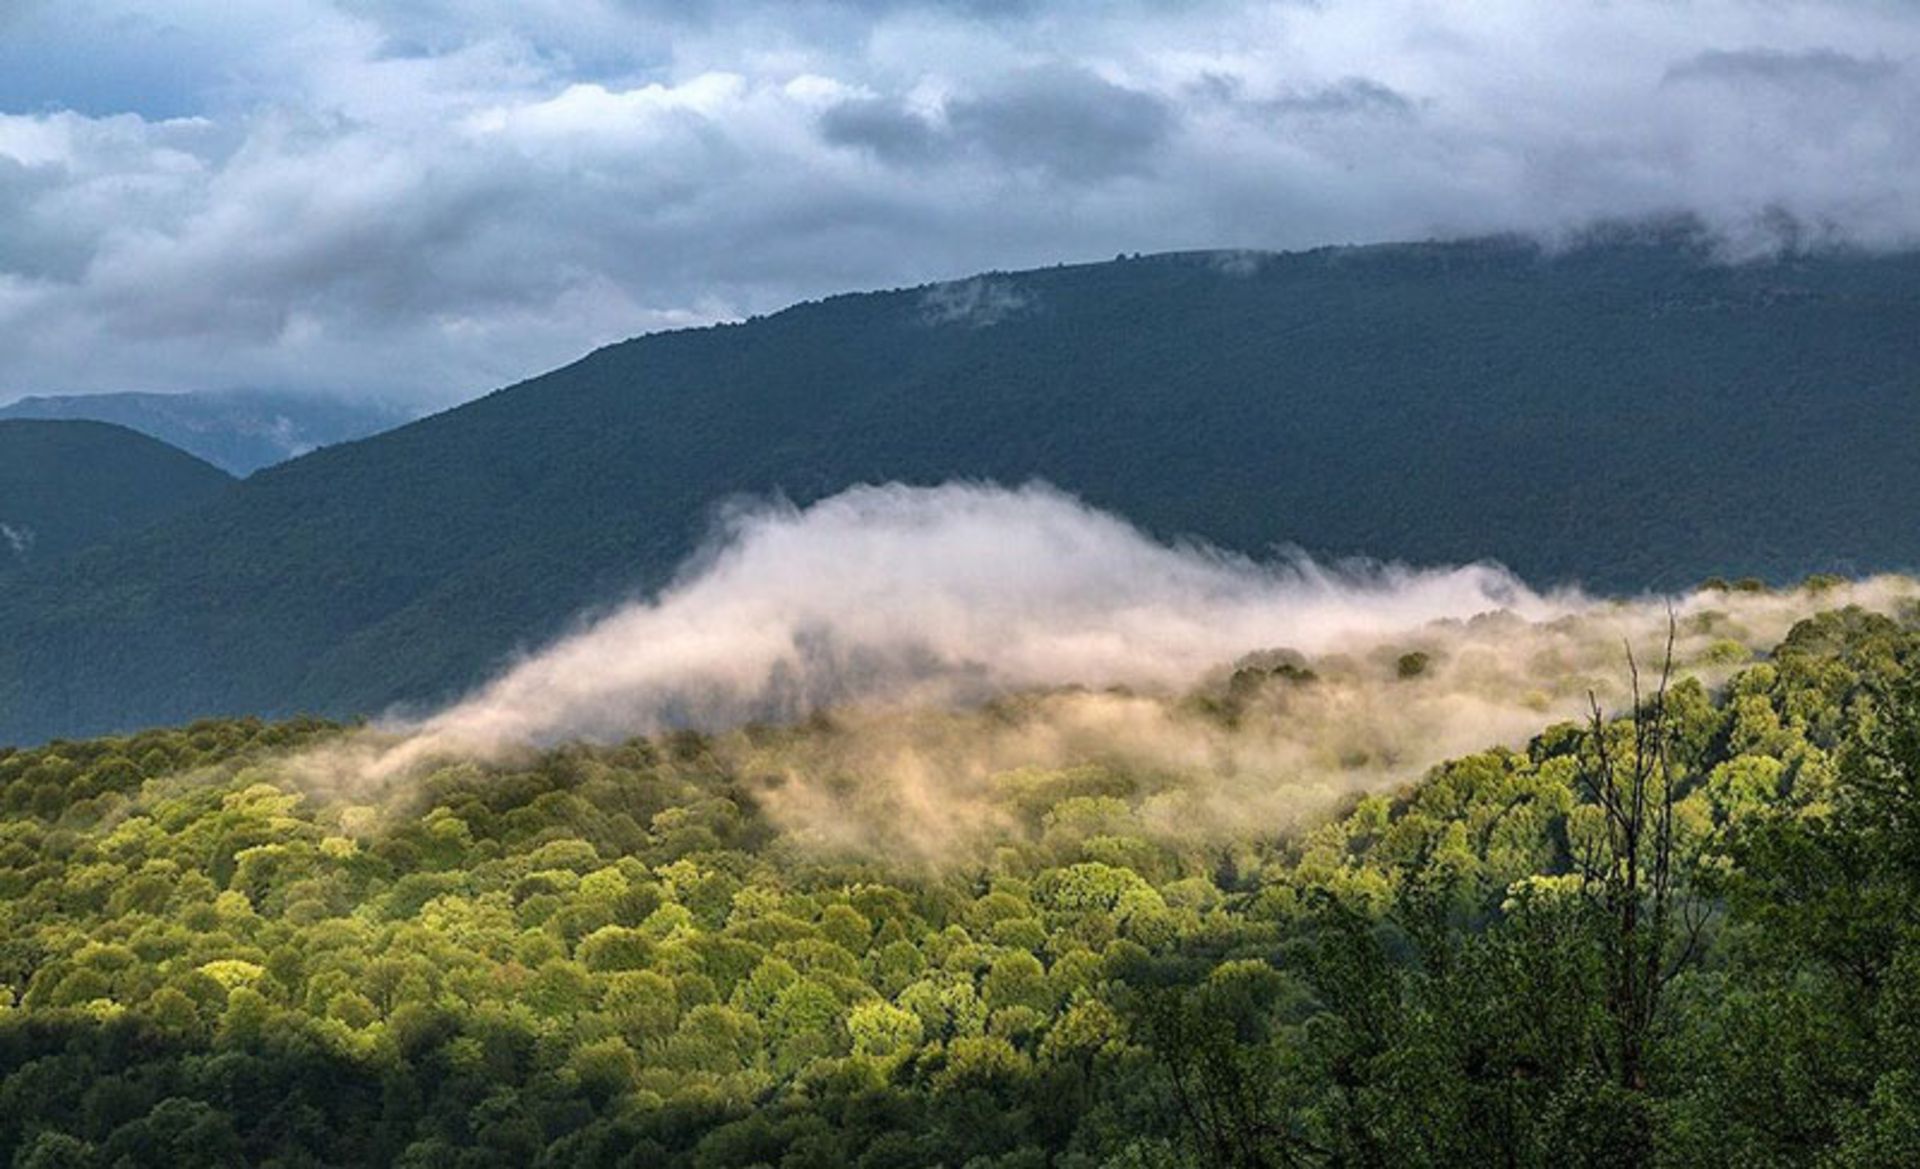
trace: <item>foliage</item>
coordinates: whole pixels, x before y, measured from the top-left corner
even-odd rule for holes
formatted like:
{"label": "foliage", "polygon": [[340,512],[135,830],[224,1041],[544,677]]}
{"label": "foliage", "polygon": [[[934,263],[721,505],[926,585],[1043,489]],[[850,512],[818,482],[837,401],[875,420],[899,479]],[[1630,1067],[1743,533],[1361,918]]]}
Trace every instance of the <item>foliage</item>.
{"label": "foliage", "polygon": [[0,417],[0,579],[29,566],[56,564],[63,557],[192,510],[222,494],[233,482],[225,473],[181,451],[122,427],[93,422],[18,421]]}
{"label": "foliage", "polygon": [[809,503],[860,482],[1046,479],[1165,538],[1192,536],[1260,556],[1277,544],[1432,564],[1496,558],[1537,584],[1574,578],[1602,590],[1679,589],[1714,570],[1788,580],[1817,569],[1875,570],[1920,564],[1909,504],[1920,492],[1909,419],[1920,366],[1915,255],[1818,254],[1734,266],[1711,262],[1707,241],[1679,229],[1546,253],[1513,240],[1326,250],[1283,256],[1172,255],[988,277],[1023,306],[989,324],[931,310],[929,289],[831,298],[744,323],[642,337],[432,418],[257,473],[208,508],[11,582],[0,594],[0,743],[99,733],[217,714],[356,714],[454,696],[608,599],[661,587],[707,531],[712,506],[741,492]]}
{"label": "foliage", "polygon": [[[392,792],[303,789],[288,754],[334,741],[325,723],[210,722],[134,736],[0,751],[0,1159],[24,1166],[281,1164],[807,1166],[1872,1166],[1912,1164],[1920,1153],[1920,873],[1913,838],[1920,763],[1920,633],[1855,611],[1812,619],[1715,695],[1683,682],[1666,695],[1676,896],[1707,911],[1699,926],[1664,938],[1665,981],[1629,1075],[1622,1075],[1608,943],[1621,896],[1592,861],[1608,830],[1591,778],[1605,754],[1579,724],[1445,764],[1402,792],[1364,797],[1309,832],[1207,842],[1152,834],[1128,813],[1136,786],[1025,773],[1002,787],[1009,835],[987,861],[936,870],[803,850],[697,735],[556,750],[505,765],[450,764]],[[1638,728],[1619,721],[1599,727],[1617,762]]]}

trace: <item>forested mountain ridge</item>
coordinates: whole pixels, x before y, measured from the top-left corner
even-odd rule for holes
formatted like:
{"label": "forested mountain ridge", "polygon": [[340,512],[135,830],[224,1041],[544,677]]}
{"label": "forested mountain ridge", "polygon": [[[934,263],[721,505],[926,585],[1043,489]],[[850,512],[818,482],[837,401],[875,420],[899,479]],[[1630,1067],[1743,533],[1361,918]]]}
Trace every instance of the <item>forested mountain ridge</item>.
{"label": "forested mountain ridge", "polygon": [[1920,565],[1920,462],[1911,458],[1911,406],[1920,368],[1920,256],[1824,253],[1728,267],[1685,231],[1598,238],[1559,253],[1511,240],[1312,251],[1294,255],[1178,254],[978,278],[921,289],[838,297],[743,323],[643,337],[441,415],[260,472],[209,509],[19,581],[0,596],[0,742],[119,729],[222,712],[355,714],[444,697],[483,678],[516,650],[547,640],[582,609],[660,585],[701,538],[716,500],[781,491],[803,504],[858,482],[1045,479],[1165,536],[1191,535],[1257,554],[1277,542],[1426,563],[1497,558],[1537,583],[1574,578],[1605,589],[1680,588],[1710,574],[1779,576]]}
{"label": "forested mountain ridge", "polygon": [[[797,840],[768,809],[765,767],[734,768],[848,733],[830,718],[716,738],[686,733],[484,764],[455,760],[389,789],[356,787],[310,761],[344,733],[323,723],[215,722],[0,755],[0,1157],[25,1166],[304,1164],[547,1166],[1165,1169],[1382,1166],[1888,1167],[1920,1160],[1920,637],[1911,610],[1892,618],[1848,608],[1811,618],[1713,692],[1689,680],[1648,698],[1641,720],[1547,726],[1524,750],[1488,749],[1441,765],[1401,792],[1364,794],[1300,833],[1249,820],[1231,837],[1193,836],[1153,812],[1197,778],[1106,764],[1017,769],[995,778],[996,839],[979,856],[932,868]],[[1645,794],[1671,811],[1673,897],[1653,954],[1660,994],[1645,1016],[1623,1002],[1615,976],[1623,949],[1602,785],[1629,773],[1650,718],[1666,763]],[[1311,676],[1296,670],[1230,690],[1243,718],[1281,717]],[[872,777],[844,778],[849,811],[883,811],[891,794]],[[1202,700],[1187,717],[1228,717]]]}
{"label": "forested mountain ridge", "polygon": [[0,420],[0,578],[27,567],[56,563],[64,556],[203,504],[228,488],[232,481],[225,473],[190,455],[132,430],[100,423]]}
{"label": "forested mountain ridge", "polygon": [[407,411],[380,402],[356,402],[314,395],[249,391],[170,393],[123,392],[82,395],[30,395],[0,406],[0,419],[89,420],[118,424],[166,442],[241,477],[322,446],[364,437],[407,421]]}

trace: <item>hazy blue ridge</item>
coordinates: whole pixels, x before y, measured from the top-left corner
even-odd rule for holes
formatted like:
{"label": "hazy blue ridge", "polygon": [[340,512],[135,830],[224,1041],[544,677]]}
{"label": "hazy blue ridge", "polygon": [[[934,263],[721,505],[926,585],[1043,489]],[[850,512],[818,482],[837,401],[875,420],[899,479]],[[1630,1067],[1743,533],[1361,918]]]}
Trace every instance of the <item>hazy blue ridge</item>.
{"label": "hazy blue ridge", "polygon": [[0,742],[92,733],[226,712],[354,714],[442,698],[474,684],[515,652],[555,635],[582,609],[660,586],[707,530],[716,500],[780,492],[802,504],[859,482],[1046,479],[1165,537],[1193,536],[1258,555],[1280,545],[1425,563],[1498,559],[1537,585],[1570,580],[1618,592],[1683,587],[1709,575],[1773,577],[1920,566],[1915,401],[1920,391],[1920,255],[1821,254],[1726,266],[1686,232],[1602,238],[1560,253],[1509,240],[1322,250],[1291,255],[1179,254],[976,278],[938,287],[837,297],[745,323],[638,338],[446,413],[259,472],[210,505],[62,563],[24,572],[0,594]]}
{"label": "hazy blue ridge", "polygon": [[374,401],[340,399],[308,394],[233,391],[193,393],[119,393],[29,396],[0,407],[0,418],[83,419],[114,423],[157,438],[239,476],[327,445],[362,438],[405,422],[410,415],[400,407]]}

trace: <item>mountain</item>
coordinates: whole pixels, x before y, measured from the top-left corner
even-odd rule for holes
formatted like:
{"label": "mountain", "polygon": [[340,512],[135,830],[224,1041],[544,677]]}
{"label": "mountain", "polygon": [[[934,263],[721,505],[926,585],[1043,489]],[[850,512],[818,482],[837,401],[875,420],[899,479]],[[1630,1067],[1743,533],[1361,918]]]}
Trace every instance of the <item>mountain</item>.
{"label": "mountain", "polygon": [[0,594],[0,743],[236,712],[349,714],[439,698],[473,684],[517,651],[551,637],[582,609],[660,586],[703,536],[716,500],[778,491],[803,504],[858,482],[1044,478],[1163,536],[1190,535],[1256,554],[1284,541],[1315,551],[1437,562],[1498,558],[1535,583],[1576,580],[1611,591],[1684,586],[1710,574],[1768,576],[1920,566],[1920,459],[1913,458],[1914,404],[1920,385],[1920,255],[1825,253],[1726,266],[1692,233],[1606,235],[1558,252],[1511,240],[1316,250],[1292,255],[1181,253],[833,298],[742,323],[640,337],[446,413],[259,472],[209,505],[66,562],[25,572]]}
{"label": "mountain", "polygon": [[56,562],[66,555],[203,504],[227,489],[233,481],[222,471],[170,446],[122,427],[93,422],[0,420],[0,580],[21,569]]}
{"label": "mountain", "polygon": [[118,424],[162,440],[239,476],[324,446],[364,437],[406,422],[411,415],[395,406],[371,401],[351,401],[291,393],[228,391],[191,393],[112,393],[84,395],[27,396],[0,408],[0,419],[85,419]]}

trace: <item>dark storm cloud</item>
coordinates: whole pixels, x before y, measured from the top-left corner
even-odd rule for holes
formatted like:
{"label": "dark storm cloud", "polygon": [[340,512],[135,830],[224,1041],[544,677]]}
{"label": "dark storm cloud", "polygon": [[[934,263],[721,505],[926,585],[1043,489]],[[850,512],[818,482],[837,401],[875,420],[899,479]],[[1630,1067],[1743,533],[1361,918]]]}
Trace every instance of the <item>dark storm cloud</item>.
{"label": "dark storm cloud", "polygon": [[823,137],[830,143],[867,149],[882,160],[898,164],[922,162],[933,156],[942,145],[942,133],[925,118],[894,101],[864,98],[843,102],[828,109],[822,116],[820,126]]}
{"label": "dark storm cloud", "polygon": [[1007,165],[1042,169],[1069,180],[1098,179],[1147,169],[1154,152],[1170,135],[1175,119],[1169,103],[1149,93],[1113,84],[1081,68],[1055,67],[1028,71],[981,95],[948,103],[945,116],[957,139],[978,146]]}
{"label": "dark storm cloud", "polygon": [[1363,114],[1405,116],[1414,113],[1415,103],[1398,91],[1377,81],[1361,77],[1350,77],[1326,87],[1273,98],[1261,104],[1264,109],[1280,114],[1333,115]]}
{"label": "dark storm cloud", "polygon": [[1026,71],[1000,81],[981,94],[948,100],[934,118],[892,100],[861,98],[837,104],[821,115],[820,132],[829,143],[860,148],[893,165],[921,165],[972,150],[1008,167],[1043,171],[1069,181],[1099,180],[1143,170],[1174,127],[1171,104],[1153,95],[1113,84],[1081,69],[1054,67]]}
{"label": "dark storm cloud", "polygon": [[1710,50],[1668,68],[1665,80],[1676,82],[1712,80],[1757,81],[1784,84],[1817,83],[1850,86],[1870,86],[1891,78],[1900,71],[1897,63],[1881,58],[1860,58],[1826,48],[1794,52],[1768,49]]}

